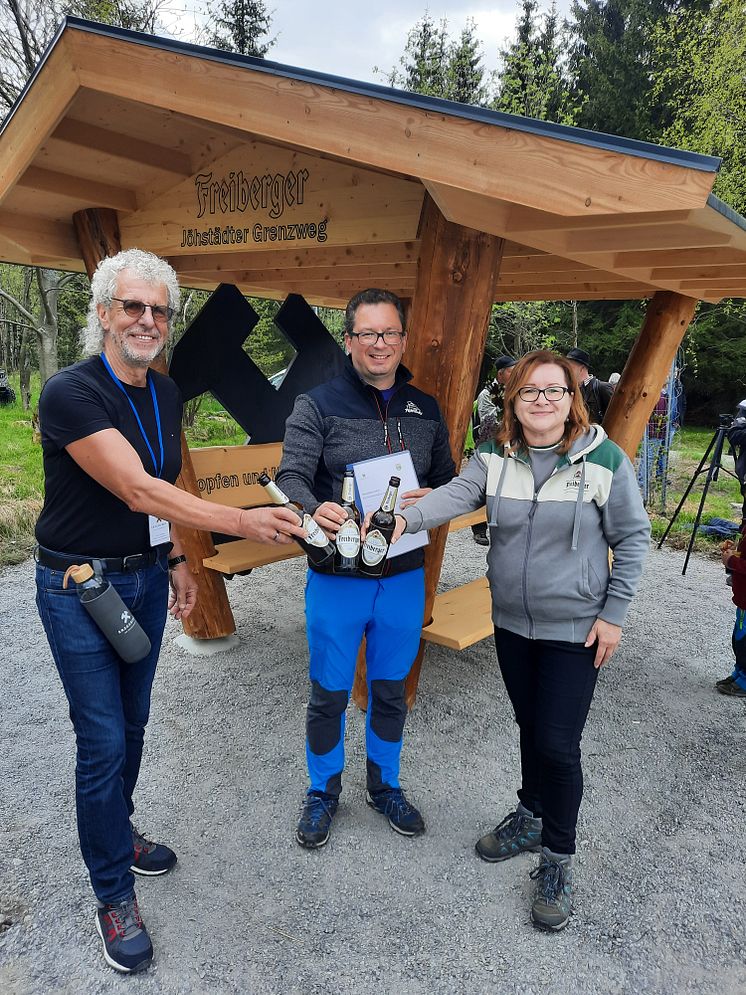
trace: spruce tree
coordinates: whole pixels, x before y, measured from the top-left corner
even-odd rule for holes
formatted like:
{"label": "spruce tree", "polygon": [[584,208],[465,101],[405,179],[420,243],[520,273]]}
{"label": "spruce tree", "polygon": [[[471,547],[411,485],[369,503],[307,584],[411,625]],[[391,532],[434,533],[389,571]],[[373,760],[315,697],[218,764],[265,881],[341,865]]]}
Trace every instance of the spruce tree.
{"label": "spruce tree", "polygon": [[263,58],[276,41],[276,37],[268,38],[271,27],[271,13],[267,11],[264,0],[221,0],[218,12],[214,17],[213,27],[207,38],[207,44],[223,50]]}

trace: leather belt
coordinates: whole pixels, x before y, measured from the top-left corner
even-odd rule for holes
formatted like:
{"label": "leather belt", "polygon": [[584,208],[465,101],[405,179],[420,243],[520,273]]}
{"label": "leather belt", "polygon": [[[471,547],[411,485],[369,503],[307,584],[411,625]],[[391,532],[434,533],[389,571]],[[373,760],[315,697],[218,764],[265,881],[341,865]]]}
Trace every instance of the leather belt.
{"label": "leather belt", "polygon": [[91,565],[100,564],[100,569],[108,573],[131,572],[151,566],[157,562],[160,554],[165,552],[168,546],[164,545],[152,548],[146,552],[119,557],[102,557],[80,556],[52,551],[40,546],[35,549],[35,559],[40,565],[64,572],[71,566],[75,564],[80,565],[87,564]]}

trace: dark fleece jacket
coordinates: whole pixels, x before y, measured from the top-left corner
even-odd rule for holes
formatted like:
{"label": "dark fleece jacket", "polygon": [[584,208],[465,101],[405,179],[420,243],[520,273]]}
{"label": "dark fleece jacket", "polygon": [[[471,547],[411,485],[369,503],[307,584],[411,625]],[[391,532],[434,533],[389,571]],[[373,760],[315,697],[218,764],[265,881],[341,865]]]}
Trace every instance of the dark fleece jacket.
{"label": "dark fleece jacket", "polygon": [[[277,483],[288,496],[312,513],[325,501],[340,502],[344,472],[349,464],[403,449],[410,450],[420,486],[437,487],[451,479],[456,471],[451,455],[447,428],[435,398],[411,385],[411,372],[400,365],[396,373],[394,393],[386,404],[380,392],[360,378],[348,357],[343,373],[297,398],[293,410],[286,423],[282,461],[277,474]],[[385,576],[418,568],[424,561],[423,549],[417,549],[388,561]],[[330,568],[310,566],[322,572],[330,572]]]}

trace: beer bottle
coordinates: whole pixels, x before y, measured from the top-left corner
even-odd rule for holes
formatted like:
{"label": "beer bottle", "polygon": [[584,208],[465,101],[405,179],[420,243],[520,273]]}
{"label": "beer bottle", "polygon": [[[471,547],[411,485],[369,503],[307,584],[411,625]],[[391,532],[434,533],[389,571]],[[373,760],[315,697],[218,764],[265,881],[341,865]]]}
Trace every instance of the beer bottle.
{"label": "beer bottle", "polygon": [[341,505],[347,515],[347,521],[340,527],[335,539],[336,549],[334,563],[334,573],[341,574],[349,574],[357,572],[361,545],[360,525],[361,521],[360,514],[355,504],[354,495],[354,474],[352,470],[346,470],[344,475],[341,499]]}
{"label": "beer bottle", "polygon": [[366,536],[362,546],[359,572],[369,577],[378,577],[382,576],[396,521],[394,511],[396,503],[400,478],[392,476],[379,509],[372,515]]}
{"label": "beer bottle", "polygon": [[285,507],[297,515],[301,527],[307,531],[307,538],[293,537],[305,551],[309,559],[317,565],[325,564],[334,554],[335,548],[319,525],[304,509],[299,503],[290,500],[266,473],[261,473],[257,480],[264,488],[274,504]]}

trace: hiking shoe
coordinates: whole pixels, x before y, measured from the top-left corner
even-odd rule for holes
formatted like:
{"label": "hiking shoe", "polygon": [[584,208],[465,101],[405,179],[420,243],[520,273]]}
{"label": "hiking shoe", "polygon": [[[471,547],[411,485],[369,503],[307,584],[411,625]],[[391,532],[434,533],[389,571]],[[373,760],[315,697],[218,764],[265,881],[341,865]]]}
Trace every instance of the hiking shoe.
{"label": "hiking shoe", "polygon": [[133,973],[141,971],[148,967],[152,961],[153,951],[151,941],[140,915],[136,898],[133,893],[132,898],[116,904],[100,904],[97,910],[96,921],[96,929],[102,941],[105,960],[113,968],[124,973]]}
{"label": "hiking shoe", "polygon": [[303,847],[310,849],[316,849],[326,844],[330,834],[330,826],[338,806],[338,798],[322,792],[308,792],[304,799],[299,820],[296,831],[296,841]]}
{"label": "hiking shoe", "polygon": [[728,683],[718,683],[716,687],[719,693],[726,695],[744,698],[746,698],[746,690],[735,679]]}
{"label": "hiking shoe", "polygon": [[715,682],[715,687],[719,690],[722,688],[732,684],[735,682],[735,677],[732,673],[725,678]]}
{"label": "hiking shoe", "polygon": [[172,869],[177,862],[177,856],[168,846],[147,840],[135,827],[131,825],[134,854],[134,860],[130,868],[133,873],[145,876],[157,876],[165,874]]}
{"label": "hiking shoe", "polygon": [[481,546],[487,547],[491,544],[488,537],[486,534],[476,533],[473,536],[474,542]]}
{"label": "hiking shoe", "polygon": [[569,855],[560,857],[543,848],[541,855],[539,866],[530,873],[530,878],[537,882],[531,910],[531,918],[535,925],[548,930],[559,931],[567,925],[572,907],[572,882],[573,876],[572,859]]}
{"label": "hiking shoe", "polygon": [[475,846],[476,851],[480,858],[488,862],[497,862],[505,860],[523,852],[536,852],[541,851],[542,819],[524,814],[518,810],[508,814],[495,829],[478,840]]}
{"label": "hiking shoe", "polygon": [[366,791],[366,803],[387,818],[392,829],[404,836],[416,836],[422,834],[425,830],[425,824],[420,812],[412,805],[408,801],[400,788],[386,788],[380,791],[373,793]]}

